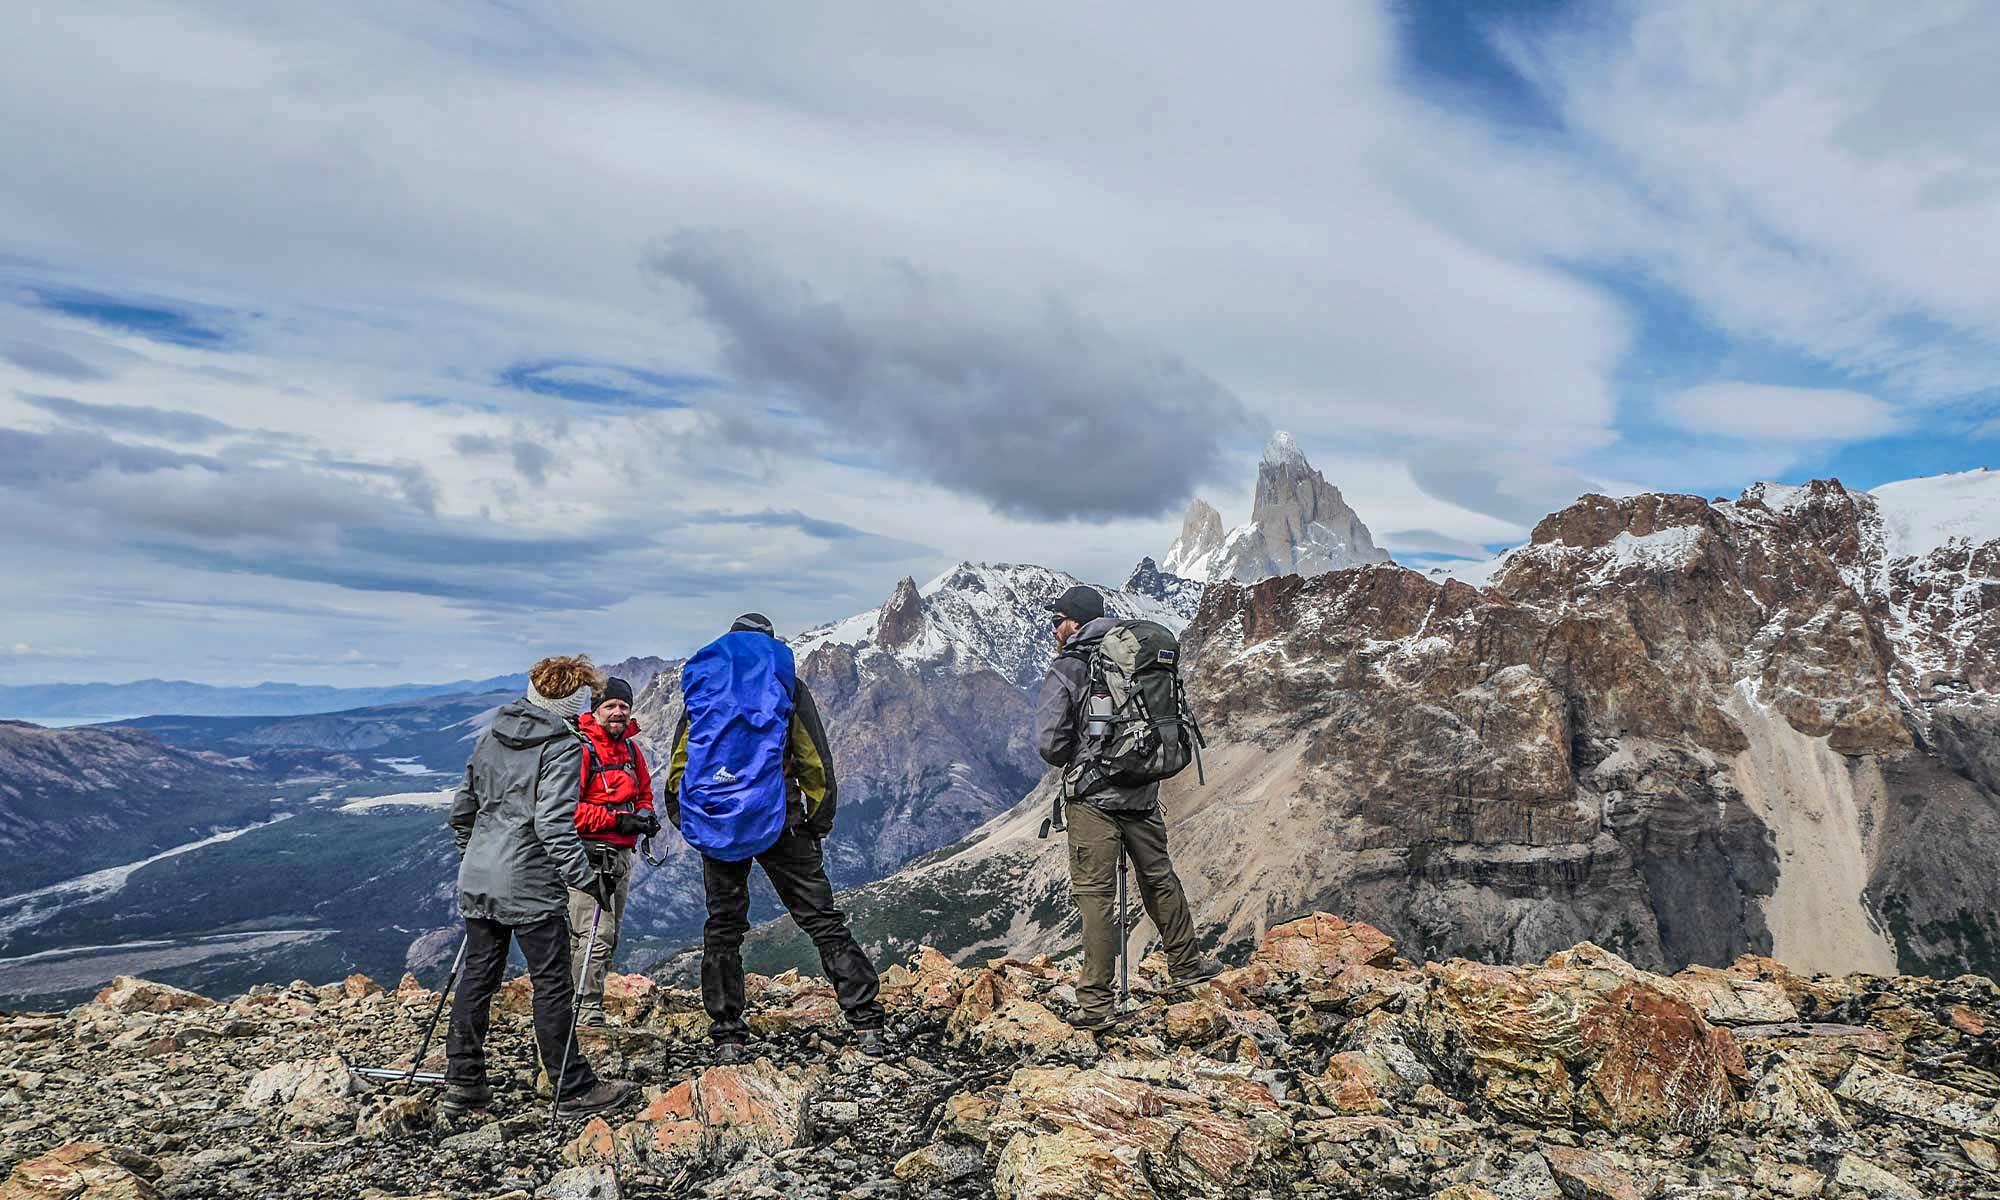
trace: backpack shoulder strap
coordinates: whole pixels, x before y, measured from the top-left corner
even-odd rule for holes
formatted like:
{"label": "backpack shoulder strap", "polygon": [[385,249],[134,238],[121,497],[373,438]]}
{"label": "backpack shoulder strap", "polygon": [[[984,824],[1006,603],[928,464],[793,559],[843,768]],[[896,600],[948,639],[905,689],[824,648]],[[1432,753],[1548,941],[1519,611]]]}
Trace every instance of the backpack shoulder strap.
{"label": "backpack shoulder strap", "polygon": [[579,803],[588,791],[591,781],[599,769],[597,754],[594,746],[589,737],[576,727],[570,725],[570,731],[582,745],[585,762],[579,793]]}

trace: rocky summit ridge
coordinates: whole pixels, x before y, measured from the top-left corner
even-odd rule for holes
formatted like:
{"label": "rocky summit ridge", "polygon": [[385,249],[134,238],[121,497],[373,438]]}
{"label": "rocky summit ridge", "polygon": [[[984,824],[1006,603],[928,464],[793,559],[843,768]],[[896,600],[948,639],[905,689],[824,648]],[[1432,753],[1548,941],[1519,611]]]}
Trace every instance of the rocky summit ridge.
{"label": "rocky summit ridge", "polygon": [[2000,989],[1991,980],[1800,974],[1764,957],[1658,975],[1586,942],[1522,966],[1410,961],[1374,927],[1320,912],[1270,930],[1246,963],[1186,992],[1163,992],[1158,958],[1139,964],[1129,1021],[1095,1037],[1065,1023],[1073,998],[1069,964],[1005,958],[963,968],[925,948],[883,974],[895,1053],[877,1062],[850,1049],[829,987],[793,974],[750,978],[755,1059],[741,1066],[712,1066],[696,997],[638,976],[612,976],[606,997],[615,1025],[584,1031],[581,1042],[601,1071],[638,1080],[644,1095],[602,1118],[553,1125],[535,1087],[525,978],[503,987],[490,1044],[495,1098],[489,1111],[447,1118],[429,1087],[367,1081],[357,1065],[406,1066],[436,997],[411,977],[389,991],[367,979],[261,988],[226,1002],[127,977],[69,1013],[0,1015],[0,1200],[119,1200],[244,1196],[578,1200],[681,1196],[863,1200],[922,1196],[1048,1200],[1290,1197],[1587,1200],[2000,1197]]}
{"label": "rocky summit ridge", "polygon": [[1283,575],[1314,575],[1353,566],[1389,560],[1389,555],[1375,546],[1370,531],[1331,483],[1307,461],[1291,434],[1280,431],[1273,436],[1260,463],[1250,523],[1225,533],[1219,512],[1199,496],[1192,501],[1184,517],[1182,532],[1161,563],[1166,573],[1202,582],[1252,582]]}

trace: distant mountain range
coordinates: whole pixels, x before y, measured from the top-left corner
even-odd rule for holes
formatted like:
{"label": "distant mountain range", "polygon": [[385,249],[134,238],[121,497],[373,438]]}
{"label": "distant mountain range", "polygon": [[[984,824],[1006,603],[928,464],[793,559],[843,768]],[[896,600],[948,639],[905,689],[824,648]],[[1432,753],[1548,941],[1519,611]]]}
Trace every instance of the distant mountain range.
{"label": "distant mountain range", "polygon": [[248,687],[222,687],[191,682],[151,679],[125,683],[43,684],[0,686],[0,716],[28,719],[106,718],[158,714],[182,716],[293,716],[362,708],[448,694],[471,694],[524,688],[525,673],[432,684],[399,684],[367,689],[271,682]]}

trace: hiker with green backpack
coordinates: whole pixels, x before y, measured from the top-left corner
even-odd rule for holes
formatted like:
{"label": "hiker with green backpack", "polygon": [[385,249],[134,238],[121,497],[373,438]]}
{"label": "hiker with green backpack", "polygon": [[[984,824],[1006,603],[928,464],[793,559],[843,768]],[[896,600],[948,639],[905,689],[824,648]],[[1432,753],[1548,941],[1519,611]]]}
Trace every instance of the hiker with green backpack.
{"label": "hiker with green backpack", "polygon": [[1185,894],[1169,856],[1166,824],[1159,803],[1160,781],[1181,771],[1198,752],[1200,734],[1188,709],[1178,670],[1178,645],[1171,630],[1150,621],[1121,621],[1108,614],[1097,590],[1079,584],[1047,604],[1058,652],[1044,680],[1037,708],[1038,751],[1044,760],[1062,770],[1063,784],[1056,827],[1066,828],[1073,894],[1082,916],[1084,956],[1073,1026],[1092,1031],[1109,1029],[1121,1019],[1111,982],[1126,931],[1117,903],[1122,857],[1131,859],[1144,909],[1161,936],[1175,990],[1218,976],[1221,966],[1200,954]]}

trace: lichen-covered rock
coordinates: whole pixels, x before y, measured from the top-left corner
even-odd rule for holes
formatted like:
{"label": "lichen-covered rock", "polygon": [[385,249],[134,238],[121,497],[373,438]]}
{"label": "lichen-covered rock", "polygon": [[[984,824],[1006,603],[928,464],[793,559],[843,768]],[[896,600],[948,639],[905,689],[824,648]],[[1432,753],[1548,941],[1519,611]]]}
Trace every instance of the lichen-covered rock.
{"label": "lichen-covered rock", "polygon": [[1099,1151],[1088,1160],[1094,1170],[1103,1168],[1107,1160],[1136,1161],[1142,1154],[1157,1178],[1170,1178],[1186,1195],[1217,1196],[1262,1178],[1285,1149],[1291,1134],[1290,1122],[1277,1107],[1246,1106],[1220,1094],[1203,1095],[1089,1068],[1023,1068],[991,1096],[997,1106],[989,1137],[1010,1147],[1017,1136],[1051,1128],[1083,1135],[1099,1144]]}
{"label": "lichen-covered rock", "polygon": [[1709,1134],[1735,1118],[1737,1081],[1748,1081],[1741,1051],[1729,1034],[1710,1025],[1689,1005],[1623,961],[1595,947],[1579,947],[1537,967],[1497,967],[1456,960],[1427,967],[1432,982],[1418,1022],[1428,1052],[1435,1060],[1479,1078],[1487,1104],[1518,1119],[1534,1123],[1581,1121],[1616,1132]]}
{"label": "lichen-covered rock", "polygon": [[274,1112],[285,1127],[299,1130],[348,1132],[356,1116],[361,1083],[338,1054],[313,1059],[282,1062],[263,1069],[251,1079],[242,1096],[242,1104],[251,1110]]}
{"label": "lichen-covered rock", "polygon": [[650,1010],[659,987],[656,981],[645,975],[608,972],[605,979],[603,997],[604,1008],[610,1016],[628,1024],[637,1024],[645,1018]]}
{"label": "lichen-covered rock", "polygon": [[1259,950],[1252,957],[1251,964],[1310,978],[1325,979],[1350,966],[1390,967],[1396,961],[1396,944],[1387,934],[1363,922],[1351,922],[1328,913],[1321,912],[1271,928]]}
{"label": "lichen-covered rock", "polygon": [[1833,1091],[1838,1097],[1874,1112],[1924,1122],[1942,1129],[1983,1138],[2000,1138],[2000,1114],[1991,1098],[1889,1072],[1861,1058],[1843,1076]]}
{"label": "lichen-covered rock", "polygon": [[75,1142],[18,1165],[4,1182],[0,1182],[0,1200],[156,1200],[161,1194],[152,1182],[160,1173],[154,1161],[127,1149],[94,1142]]}
{"label": "lichen-covered rock", "polygon": [[118,976],[93,999],[92,1005],[118,1013],[161,1013],[208,1008],[216,1004],[213,1000],[190,991],[131,976]]}
{"label": "lichen-covered rock", "polygon": [[1081,1129],[1066,1126],[1051,1133],[1018,1132],[1006,1142],[996,1158],[993,1194],[996,1200],[1155,1200],[1157,1193],[1146,1181],[1136,1148],[1106,1142]]}
{"label": "lichen-covered rock", "polygon": [[[748,1065],[713,1067],[673,1087],[648,1104],[637,1119],[615,1130],[611,1152],[619,1164],[656,1171],[674,1171],[691,1165],[724,1160],[749,1149],[771,1154],[808,1143],[811,1129],[811,1098],[824,1077],[820,1071],[787,1072],[762,1059]],[[603,1158],[601,1143],[577,1147],[581,1159]]]}

